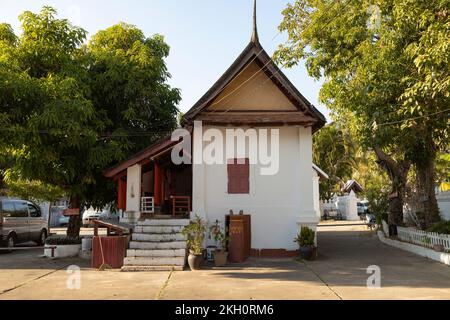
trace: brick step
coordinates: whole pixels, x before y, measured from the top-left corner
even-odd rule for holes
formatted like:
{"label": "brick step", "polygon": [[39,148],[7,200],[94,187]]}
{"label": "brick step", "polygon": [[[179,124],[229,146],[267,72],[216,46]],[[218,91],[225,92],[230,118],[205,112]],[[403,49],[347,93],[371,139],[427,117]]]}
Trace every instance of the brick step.
{"label": "brick step", "polygon": [[130,249],[128,249],[126,255],[128,257],[185,257],[186,255],[186,249],[168,249],[152,250]]}
{"label": "brick step", "polygon": [[158,249],[186,249],[187,245],[186,241],[181,241],[159,242],[149,242],[131,241],[130,244],[129,248],[132,249],[141,249],[145,250]]}
{"label": "brick step", "polygon": [[139,221],[137,225],[140,226],[179,226],[183,227],[189,224],[189,219],[148,219],[140,221]]}
{"label": "brick step", "polygon": [[179,241],[184,241],[187,239],[180,233],[159,234],[137,233],[133,233],[132,236],[132,241],[136,241],[155,242],[160,242]]}
{"label": "brick step", "polygon": [[184,270],[184,266],[139,266],[135,265],[137,266],[123,266],[121,269],[122,272],[139,272],[158,271],[182,271]]}
{"label": "brick step", "polygon": [[136,233],[157,234],[174,234],[181,233],[184,227],[182,226],[136,226],[133,231]]}
{"label": "brick step", "polygon": [[124,260],[124,266],[184,266],[185,262],[185,257],[126,257]]}

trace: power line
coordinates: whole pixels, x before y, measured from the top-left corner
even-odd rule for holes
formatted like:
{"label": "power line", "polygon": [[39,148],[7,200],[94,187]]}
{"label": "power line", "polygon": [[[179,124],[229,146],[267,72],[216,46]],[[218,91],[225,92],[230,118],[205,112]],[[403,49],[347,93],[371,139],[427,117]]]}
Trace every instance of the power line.
{"label": "power line", "polygon": [[382,123],[380,124],[375,124],[378,126],[382,126],[396,124],[403,123],[403,122],[415,120],[424,118],[428,118],[432,116],[448,112],[450,112],[450,109],[447,109],[436,112],[425,115],[409,118],[396,121]]}

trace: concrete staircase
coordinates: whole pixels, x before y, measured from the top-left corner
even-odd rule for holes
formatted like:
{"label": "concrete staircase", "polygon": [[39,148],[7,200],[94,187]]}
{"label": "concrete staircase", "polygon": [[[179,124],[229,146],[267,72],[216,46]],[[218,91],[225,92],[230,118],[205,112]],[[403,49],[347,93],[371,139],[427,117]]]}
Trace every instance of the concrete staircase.
{"label": "concrete staircase", "polygon": [[184,227],[189,223],[189,219],[161,219],[159,220],[150,220],[138,221],[133,232],[130,247],[127,251],[122,271],[154,271],[177,270],[183,270],[185,265],[187,246],[185,238],[181,233]]}

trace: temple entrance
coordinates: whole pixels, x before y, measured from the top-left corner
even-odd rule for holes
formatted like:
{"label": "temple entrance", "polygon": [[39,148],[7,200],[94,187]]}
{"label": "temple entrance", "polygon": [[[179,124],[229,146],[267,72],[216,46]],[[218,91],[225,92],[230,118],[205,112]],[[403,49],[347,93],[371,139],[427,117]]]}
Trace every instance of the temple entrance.
{"label": "temple entrance", "polygon": [[141,185],[141,219],[162,218],[188,218],[191,210],[192,188],[192,165],[180,164],[182,165],[174,165],[171,160],[171,149],[169,149],[157,157],[153,158],[146,164],[142,166]]}

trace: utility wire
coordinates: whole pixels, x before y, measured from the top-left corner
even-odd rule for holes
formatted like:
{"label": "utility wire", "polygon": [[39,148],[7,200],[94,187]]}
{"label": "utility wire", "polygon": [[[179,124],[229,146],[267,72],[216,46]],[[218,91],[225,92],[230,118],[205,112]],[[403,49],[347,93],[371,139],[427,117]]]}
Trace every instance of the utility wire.
{"label": "utility wire", "polygon": [[419,119],[432,117],[432,116],[448,112],[450,112],[450,109],[447,109],[443,110],[425,115],[413,117],[396,121],[382,123],[380,124],[375,124],[378,126],[382,126],[396,124],[402,123],[408,121],[416,120]]}
{"label": "utility wire", "polygon": [[[121,134],[102,135],[97,138],[110,138],[125,137],[129,137],[150,136],[156,134],[164,134],[162,133],[170,134],[170,131],[148,131],[144,132],[132,132]],[[446,113],[450,113],[450,109],[447,109],[425,115],[408,118],[396,121],[382,123],[376,125],[378,126],[391,125],[424,118],[429,118],[441,114]],[[62,135],[71,136],[66,132],[51,132],[48,130],[35,130],[16,128],[0,128],[0,131],[21,132],[33,133],[42,134]],[[81,133],[80,133],[79,136],[86,135]]]}

